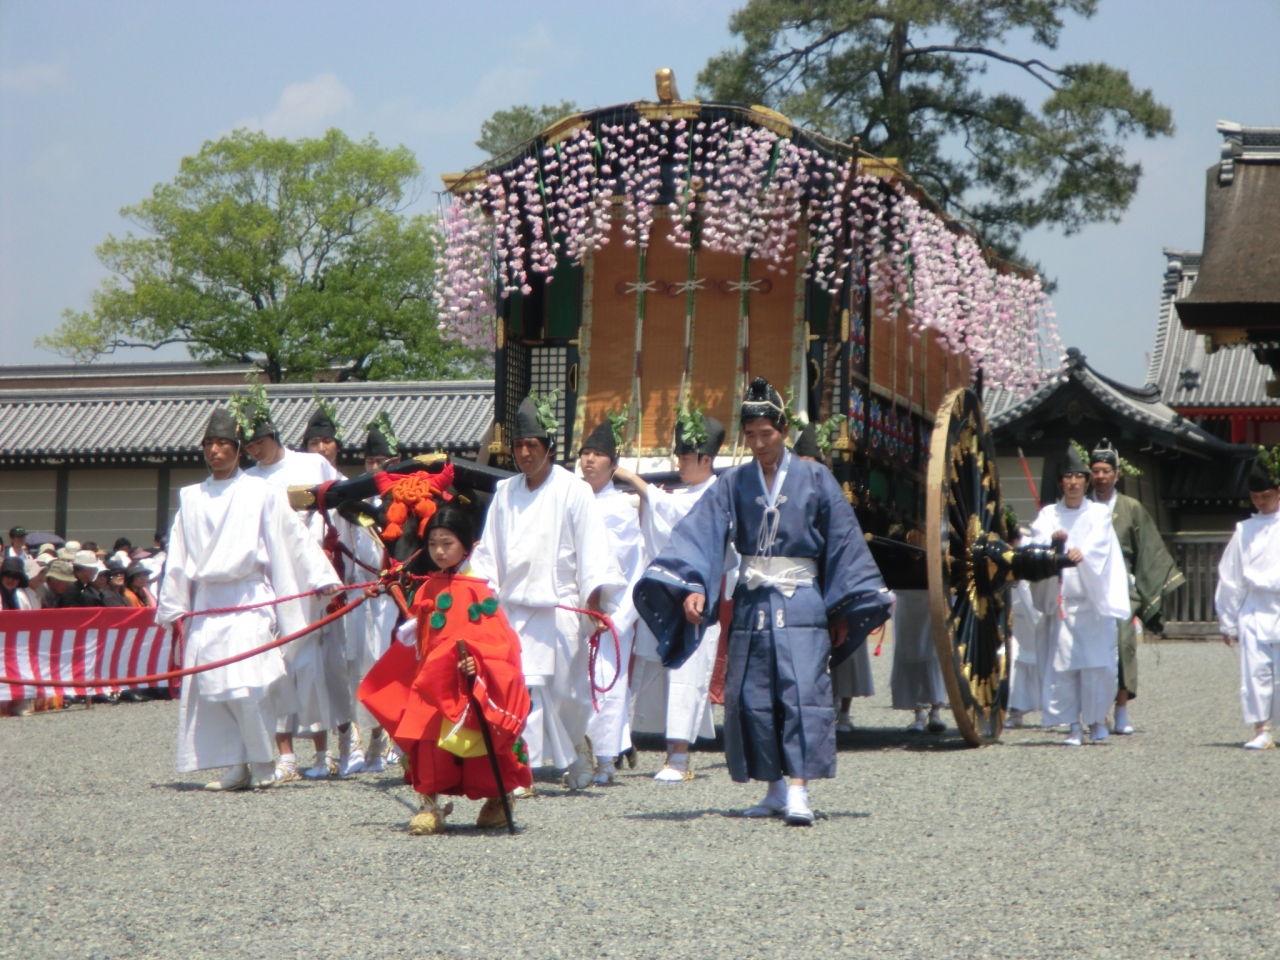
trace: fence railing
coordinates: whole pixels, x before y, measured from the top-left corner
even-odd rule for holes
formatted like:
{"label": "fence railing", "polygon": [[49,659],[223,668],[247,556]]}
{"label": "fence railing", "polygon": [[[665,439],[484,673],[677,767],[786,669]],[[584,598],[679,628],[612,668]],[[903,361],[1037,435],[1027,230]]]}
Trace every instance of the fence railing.
{"label": "fence railing", "polygon": [[1217,632],[1217,618],[1214,600],[1217,584],[1217,567],[1223,551],[1230,538],[1230,533],[1208,533],[1204,534],[1173,534],[1165,538],[1178,567],[1186,577],[1186,583],[1165,600],[1164,610],[1165,638],[1180,638],[1215,636]]}

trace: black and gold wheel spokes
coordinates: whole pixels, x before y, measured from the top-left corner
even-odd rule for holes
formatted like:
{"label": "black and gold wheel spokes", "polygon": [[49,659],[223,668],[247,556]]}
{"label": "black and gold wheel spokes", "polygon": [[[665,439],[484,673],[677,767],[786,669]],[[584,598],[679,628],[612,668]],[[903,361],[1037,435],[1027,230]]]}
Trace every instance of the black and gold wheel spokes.
{"label": "black and gold wheel spokes", "polygon": [[951,392],[939,409],[932,436],[928,480],[929,569],[931,614],[940,662],[958,726],[965,739],[976,745],[998,738],[1004,717],[998,694],[1006,672],[1002,649],[1006,633],[1006,579],[996,577],[987,553],[989,543],[1004,545],[1001,497],[993,444],[977,396],[966,389]]}

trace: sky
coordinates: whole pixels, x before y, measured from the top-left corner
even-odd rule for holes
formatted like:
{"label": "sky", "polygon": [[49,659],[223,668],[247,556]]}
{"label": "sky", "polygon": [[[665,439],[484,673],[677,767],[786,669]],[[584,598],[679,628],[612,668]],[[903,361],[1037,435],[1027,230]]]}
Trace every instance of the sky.
{"label": "sky", "polygon": [[[420,209],[434,210],[440,174],[459,171],[484,159],[474,142],[485,117],[512,104],[575,101],[582,108],[654,97],[653,70],[671,66],[686,97],[706,59],[733,43],[726,22],[739,3],[710,0],[619,2],[326,2],[80,2],[5,0],[0,5],[0,363],[51,363],[61,358],[33,346],[35,338],[56,328],[65,309],[88,309],[93,291],[106,275],[93,250],[108,235],[130,229],[118,212],[175,175],[182,157],[239,126],[288,137],[317,136],[330,127],[412,149],[425,170]],[[1053,64],[1101,60],[1122,68],[1174,111],[1175,137],[1128,142],[1145,171],[1137,196],[1119,224],[1097,224],[1069,237],[1047,229],[1026,236],[1024,248],[1059,286],[1053,300],[1065,345],[1079,347],[1102,373],[1141,385],[1155,332],[1166,247],[1200,249],[1203,233],[1204,171],[1219,155],[1218,119],[1280,127],[1280,60],[1273,54],[1280,18],[1277,1],[1101,0],[1099,14],[1088,21],[1069,16],[1058,51],[1038,54]],[[1039,98],[1042,94],[1011,73],[992,70],[988,82]],[[143,361],[157,354],[133,349],[113,359]],[[1013,37],[1010,51],[1030,50],[1025,38]]]}

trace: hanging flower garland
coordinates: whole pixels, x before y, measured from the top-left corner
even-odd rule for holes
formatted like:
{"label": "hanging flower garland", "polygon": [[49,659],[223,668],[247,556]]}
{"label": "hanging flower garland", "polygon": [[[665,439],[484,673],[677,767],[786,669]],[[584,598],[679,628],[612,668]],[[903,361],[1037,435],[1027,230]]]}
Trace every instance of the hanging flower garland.
{"label": "hanging flower garland", "polygon": [[536,142],[525,155],[457,198],[441,216],[443,278],[437,287],[443,332],[469,346],[490,345],[499,299],[532,292],[528,273],[550,275],[561,262],[577,262],[605,245],[615,216],[627,246],[647,250],[660,200],[666,192],[672,244],[688,250],[697,234],[700,249],[751,257],[778,271],[796,257],[797,236],[803,223],[809,241],[794,269],[835,294],[851,269],[864,276],[878,316],[889,320],[905,312],[916,336],[937,336],[950,352],[964,354],[990,385],[1023,392],[1042,382],[1045,372],[1061,365],[1061,344],[1039,279],[1001,271],[989,262],[976,239],[930,210],[898,182],[857,173],[848,160],[747,122],[637,118],[631,122],[586,124],[555,143]]}

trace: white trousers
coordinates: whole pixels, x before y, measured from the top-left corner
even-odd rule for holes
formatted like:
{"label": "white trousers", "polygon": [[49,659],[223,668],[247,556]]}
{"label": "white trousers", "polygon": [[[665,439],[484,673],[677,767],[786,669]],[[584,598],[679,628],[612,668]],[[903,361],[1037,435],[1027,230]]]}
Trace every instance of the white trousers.
{"label": "white trousers", "polygon": [[945,703],[948,697],[939,665],[936,646],[933,637],[927,590],[895,590],[896,600],[892,612],[893,640],[893,661],[890,680],[892,708],[896,710],[913,710],[921,706]]}
{"label": "white trousers", "polygon": [[548,765],[566,769],[575,759],[577,747],[583,743],[592,714],[588,668],[587,645],[580,639],[581,625],[578,614],[552,607],[525,607],[513,604],[506,607],[509,621],[520,638],[525,671],[525,680],[530,692],[531,707],[523,734],[531,767]]}
{"label": "white trousers", "polygon": [[282,734],[309,736],[335,728],[352,720],[353,706],[341,636],[331,634],[327,628],[305,638],[293,659],[287,665],[288,673],[296,688],[300,711],[277,718],[276,731]]}
{"label": "white trousers", "polygon": [[832,672],[833,697],[838,708],[843,699],[874,697],[875,687],[871,666],[870,652],[871,638],[868,638],[858,649],[839,664]]}
{"label": "white trousers", "polygon": [[1014,659],[1010,664],[1009,681],[1009,709],[1024,713],[1042,710],[1042,696],[1040,671],[1037,663]]}
{"label": "white trousers", "polygon": [[595,686],[599,688],[610,687],[607,691],[595,693],[597,709],[588,722],[588,734],[591,738],[595,756],[612,760],[631,748],[629,716],[629,669],[634,637],[634,628],[619,635],[619,650],[615,649],[612,634],[606,631],[601,635],[595,669]]}
{"label": "white trousers", "polygon": [[1115,696],[1118,680],[1118,662],[1113,666],[1060,671],[1054,669],[1050,678],[1048,703],[1043,709],[1043,722],[1045,726],[1080,723],[1085,726],[1104,722]]}
{"label": "white trousers", "polygon": [[274,704],[265,691],[255,690],[247,697],[223,700],[212,700],[197,696],[188,696],[187,689],[192,683],[188,678],[180,701],[176,768],[179,773],[231,766],[243,763],[271,763],[275,757],[273,733],[276,721]]}
{"label": "white trousers", "polygon": [[696,651],[683,665],[675,669],[665,669],[659,661],[637,658],[632,679],[633,707],[631,721],[632,729],[640,732],[663,733],[668,740],[693,742],[700,737],[714,739],[715,731],[709,693],[720,636],[719,623],[708,627]]}
{"label": "white trousers", "polygon": [[1276,682],[1280,674],[1280,642],[1271,643],[1260,642],[1241,636],[1239,645],[1241,666],[1241,698],[1244,718],[1247,723],[1280,722],[1280,698],[1275,696]]}

